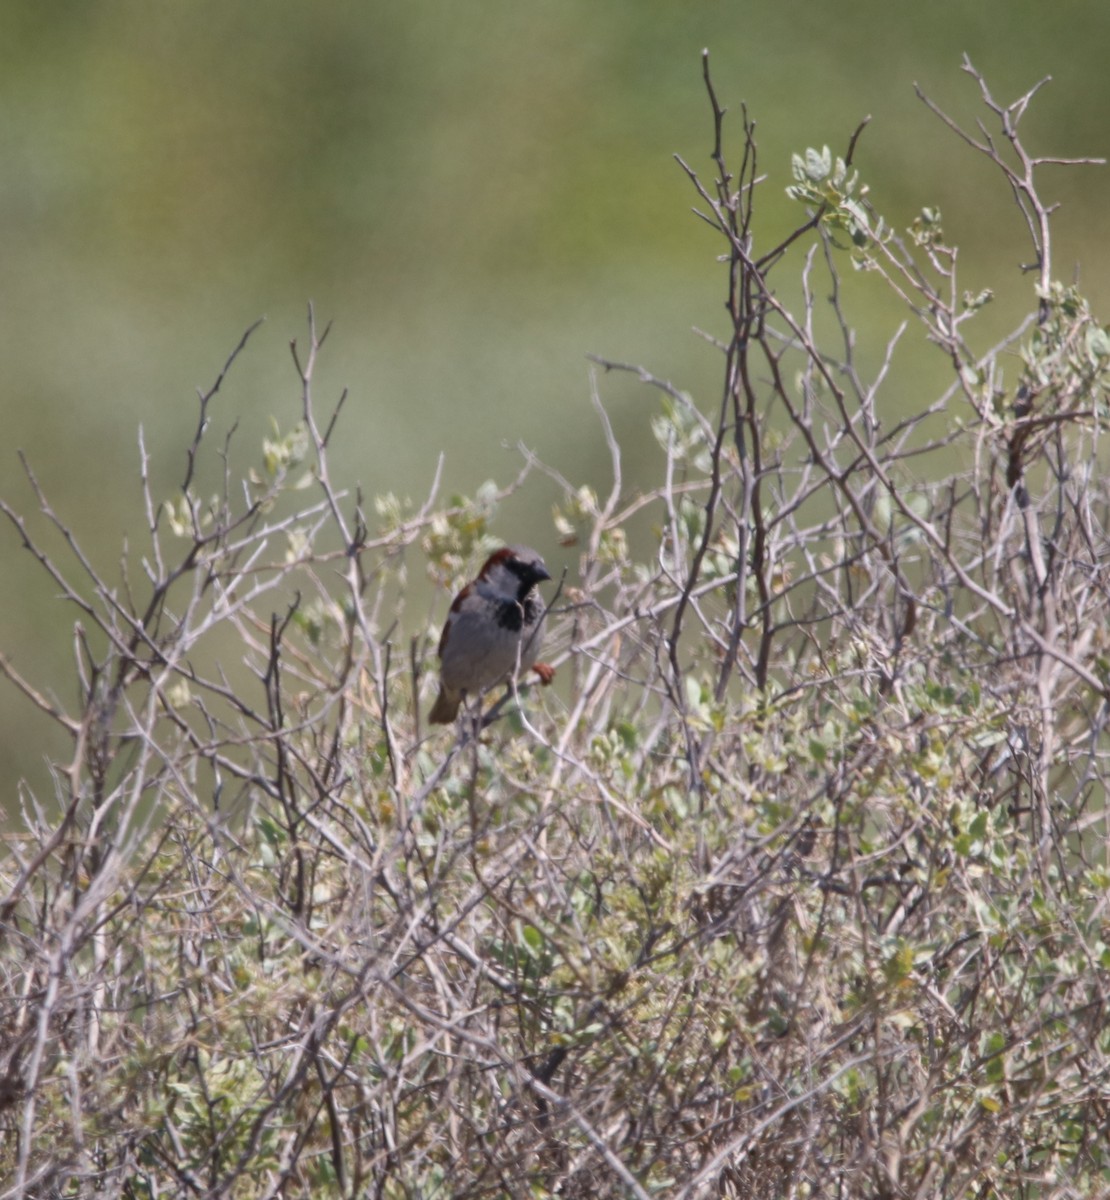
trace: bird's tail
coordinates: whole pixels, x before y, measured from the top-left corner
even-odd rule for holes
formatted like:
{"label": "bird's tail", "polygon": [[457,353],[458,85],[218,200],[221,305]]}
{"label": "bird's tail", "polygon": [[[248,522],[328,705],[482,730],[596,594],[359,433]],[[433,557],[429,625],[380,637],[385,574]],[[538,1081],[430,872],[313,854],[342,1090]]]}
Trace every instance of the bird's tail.
{"label": "bird's tail", "polygon": [[441,724],[451,724],[456,718],[461,700],[461,695],[449,691],[441,685],[439,693],[434,705],[429,714],[428,719],[430,723]]}

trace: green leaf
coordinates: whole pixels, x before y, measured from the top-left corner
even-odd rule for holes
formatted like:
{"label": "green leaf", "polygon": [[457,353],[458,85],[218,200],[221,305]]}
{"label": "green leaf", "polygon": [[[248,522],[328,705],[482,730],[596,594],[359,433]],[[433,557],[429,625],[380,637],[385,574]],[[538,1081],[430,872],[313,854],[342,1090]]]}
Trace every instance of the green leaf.
{"label": "green leaf", "polygon": [[832,166],[831,152],[826,144],[820,152],[812,148],[807,149],[805,155],[805,175],[814,182],[820,182],[826,179],[831,174]]}
{"label": "green leaf", "polygon": [[1089,326],[1086,334],[1087,348],[1092,357],[1103,358],[1110,356],[1110,334],[1103,328],[1096,326]]}

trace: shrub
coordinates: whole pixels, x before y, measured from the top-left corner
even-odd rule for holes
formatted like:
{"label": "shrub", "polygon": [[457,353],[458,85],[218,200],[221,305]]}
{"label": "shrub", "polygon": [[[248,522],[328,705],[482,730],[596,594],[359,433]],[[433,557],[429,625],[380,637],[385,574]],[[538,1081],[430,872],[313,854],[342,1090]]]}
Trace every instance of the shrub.
{"label": "shrub", "polygon": [[[613,464],[608,494],[564,479],[554,528],[580,551],[577,575],[560,583],[550,620],[564,690],[513,693],[452,733],[424,731],[437,632],[403,607],[414,565],[453,587],[489,547],[495,514],[542,464],[529,455],[515,483],[449,502],[364,499],[332,478],[328,454],[341,412],[318,415],[312,374],[324,341],[311,318],[297,425],[266,440],[256,470],[205,500],[197,492],[201,463],[229,461],[209,422],[223,374],[203,397],[180,492],[160,504],[143,473],[147,540],[111,579],[98,571],[28,471],[44,519],[64,537],[60,558],[10,505],[3,510],[76,613],[78,705],[68,709],[3,662],[7,676],[69,735],[73,757],[55,766],[53,799],[27,795],[0,874],[0,1115],[5,1195],[505,1197],[1088,1196],[1110,1189],[1110,951],[1107,947],[1108,494],[1098,469],[1110,343],[1079,292],[1052,274],[1049,204],[1018,126],[1036,90],[1003,106],[972,68],[988,116],[974,134],[944,121],[1000,171],[1031,240],[1031,314],[985,352],[968,340],[988,295],[965,295],[939,213],[926,207],[904,238],[887,225],[855,171],[858,130],[841,158],[813,149],[793,159],[799,227],[776,247],[759,243],[757,145],[747,113],[732,131],[705,66],[715,134],[712,181],[683,163],[721,249],[729,318],[719,402],[702,404],[644,368],[631,368],[658,396],[659,485],[629,496],[601,398],[594,403]],[[949,365],[945,389],[900,414],[885,391],[890,357],[865,376],[838,281],[845,262],[883,279]],[[635,522],[651,523],[651,554],[636,557]],[[798,307],[785,302],[778,280],[801,287]]]}

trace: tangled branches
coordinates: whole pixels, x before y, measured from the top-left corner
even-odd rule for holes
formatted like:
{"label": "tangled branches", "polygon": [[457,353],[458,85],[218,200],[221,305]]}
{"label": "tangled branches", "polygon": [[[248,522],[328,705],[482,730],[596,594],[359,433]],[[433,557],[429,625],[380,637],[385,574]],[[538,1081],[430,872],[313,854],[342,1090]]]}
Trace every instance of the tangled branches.
{"label": "tangled branches", "polygon": [[[1098,468],[1110,345],[1079,293],[1051,276],[1049,210],[1018,126],[1035,92],[1002,106],[975,75],[997,133],[956,131],[1002,172],[1030,235],[1036,285],[1031,316],[998,345],[976,350],[969,339],[987,294],[965,295],[936,210],[925,209],[903,239],[886,226],[854,170],[860,128],[839,159],[826,150],[795,156],[792,193],[806,215],[780,245],[759,245],[757,142],[745,111],[736,170],[728,164],[726,119],[705,66],[714,130],[712,182],[683,162],[727,268],[721,395],[705,406],[644,368],[605,361],[658,393],[659,486],[627,494],[618,444],[598,395],[593,398],[613,470],[607,496],[560,476],[527,452],[517,481],[449,506],[350,493],[334,480],[328,455],[343,403],[319,417],[312,382],[323,340],[310,313],[308,352],[293,349],[302,398],[295,428],[266,440],[256,469],[233,482],[228,445],[212,450],[214,401],[251,331],[204,394],[179,493],[159,504],[141,462],[146,541],[109,580],[27,471],[42,522],[62,536],[62,560],[8,503],[2,510],[73,610],[78,705],[67,709],[3,659],[0,668],[70,739],[51,798],[26,796],[0,872],[0,1157],[6,1195],[144,1196],[1081,1196],[1110,1186],[1106,784],[1108,499]],[[564,689],[500,701],[484,735],[423,732],[436,623],[410,618],[408,572],[414,560],[451,585],[488,545],[495,513],[539,469],[561,485],[555,531],[579,556],[551,618]],[[887,282],[908,316],[872,378],[860,368],[837,274],[846,256]],[[887,385],[905,327],[920,327],[951,366],[944,391],[896,408]],[[223,462],[223,488],[207,502],[196,494],[200,463]],[[800,279],[801,306],[790,309],[775,281]],[[651,523],[651,552],[636,558],[637,524]]]}

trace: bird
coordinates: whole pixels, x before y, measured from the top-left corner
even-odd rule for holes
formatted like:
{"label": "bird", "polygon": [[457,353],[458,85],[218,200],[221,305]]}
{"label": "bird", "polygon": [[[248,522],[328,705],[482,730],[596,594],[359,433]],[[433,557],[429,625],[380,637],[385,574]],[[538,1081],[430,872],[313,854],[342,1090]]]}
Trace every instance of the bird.
{"label": "bird", "polygon": [[464,697],[474,697],[511,677],[516,672],[534,671],[544,685],[551,684],[556,669],[549,664],[536,661],[543,635],[544,607],[537,585],[552,578],[540,554],[525,545],[510,545],[492,552],[475,579],[466,585],[453,600],[439,641],[440,675],[439,694],[428,716],[431,723],[448,724],[455,719]]}

